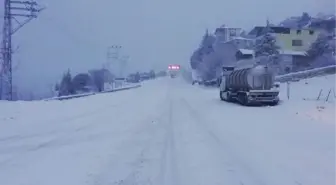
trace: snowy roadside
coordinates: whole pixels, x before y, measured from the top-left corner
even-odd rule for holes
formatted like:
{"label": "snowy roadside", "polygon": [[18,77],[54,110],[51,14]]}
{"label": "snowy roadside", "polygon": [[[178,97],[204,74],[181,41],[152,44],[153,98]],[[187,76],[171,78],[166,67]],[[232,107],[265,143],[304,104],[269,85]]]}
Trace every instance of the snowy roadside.
{"label": "snowy roadside", "polygon": [[141,84],[126,84],[125,86],[112,89],[107,90],[100,92],[92,92],[79,94],[63,96],[55,97],[44,99],[45,101],[56,100],[65,100],[77,98],[89,96],[98,94],[107,93],[116,92],[120,91],[127,90],[135,88],[141,87]]}
{"label": "snowy roadside", "polygon": [[281,86],[281,90],[280,97],[282,101],[281,107],[282,106],[286,108],[283,110],[289,111],[293,114],[304,119],[314,120],[322,123],[331,124],[335,125],[335,87],[335,75],[329,75],[327,76],[317,77],[309,79],[304,79],[297,82],[291,82],[289,85],[289,100],[287,94],[287,84],[282,82]]}
{"label": "snowy roadside", "polygon": [[[280,105],[272,107],[245,107],[237,104],[220,101],[217,89],[202,89],[188,84],[182,79],[165,78],[145,83],[144,87],[122,93],[101,94],[67,101],[8,102],[1,102],[0,110],[9,115],[0,117],[13,118],[0,121],[0,184],[18,185],[22,184],[79,185],[86,184],[90,185],[167,184],[199,185],[218,184],[241,184],[258,185],[262,184],[283,185],[312,185],[321,184],[330,185],[335,183],[335,124],[325,124],[319,120],[309,119],[294,114],[315,107],[315,103],[325,102],[302,100],[315,97],[315,90],[323,86],[328,89],[333,81],[320,78],[306,80],[308,84],[303,81],[291,83],[291,95],[289,100],[284,99]],[[286,94],[280,94],[283,99]],[[331,101],[330,106],[335,104]]]}
{"label": "snowy roadside", "polygon": [[[326,77],[310,79],[307,79],[308,85],[304,81],[298,82],[292,82],[291,87],[292,96],[289,101],[285,99],[286,94],[281,95],[283,102],[277,106],[271,107],[246,107],[233,103],[221,102],[218,96],[218,89],[201,89],[194,86],[184,87],[180,86],[178,89],[184,92],[186,101],[190,104],[189,108],[194,109],[197,119],[202,121],[219,141],[222,142],[238,161],[237,165],[250,172],[247,175],[261,179],[260,184],[269,184],[278,185],[289,184],[293,185],[302,184],[308,185],[323,184],[330,185],[335,183],[335,114],[335,106],[334,101],[329,103],[303,100],[303,98],[307,98],[314,97],[321,87],[327,88],[334,87],[334,74],[326,79]],[[316,105],[328,105],[327,109],[329,114],[325,115],[318,111],[317,112],[320,117],[325,116],[325,119],[312,119],[307,115],[309,110],[316,108]],[[188,95],[193,89],[193,95],[187,96]]]}
{"label": "snowy roadside", "polygon": [[[120,180],[129,178],[134,181],[133,177],[142,165],[143,161],[142,153],[151,152],[144,149],[158,145],[152,138],[158,136],[158,143],[162,134],[156,129],[162,127],[154,121],[158,121],[165,112],[166,96],[167,89],[161,85],[157,88],[158,80],[147,84],[147,88],[140,88],[122,93],[108,93],[76,99],[69,101],[5,102],[1,102],[0,111],[7,114],[1,114],[0,129],[0,184],[53,184],[57,185],[62,184],[75,185],[105,183],[116,183]],[[156,96],[151,96],[154,90]],[[9,117],[13,119],[2,119]]]}

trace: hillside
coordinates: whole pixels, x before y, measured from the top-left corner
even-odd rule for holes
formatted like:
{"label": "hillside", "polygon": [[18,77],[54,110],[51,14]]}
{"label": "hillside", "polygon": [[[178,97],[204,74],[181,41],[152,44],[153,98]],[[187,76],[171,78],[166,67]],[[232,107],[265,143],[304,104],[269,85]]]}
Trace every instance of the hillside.
{"label": "hillside", "polygon": [[300,16],[293,16],[286,19],[280,22],[279,26],[281,26],[293,28],[308,28],[321,29],[325,30],[329,32],[333,32],[336,27],[335,23],[336,19],[336,15],[326,14],[320,13],[315,16],[311,16],[307,13],[304,13]]}

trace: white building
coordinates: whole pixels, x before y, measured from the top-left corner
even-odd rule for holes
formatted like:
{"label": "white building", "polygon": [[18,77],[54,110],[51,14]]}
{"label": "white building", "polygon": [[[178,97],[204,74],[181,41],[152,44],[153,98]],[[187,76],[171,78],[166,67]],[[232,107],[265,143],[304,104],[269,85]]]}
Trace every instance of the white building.
{"label": "white building", "polygon": [[244,38],[239,36],[235,37],[232,37],[232,40],[228,41],[228,43],[232,43],[233,44],[239,49],[252,49],[254,47],[255,43],[255,39]]}
{"label": "white building", "polygon": [[227,42],[231,40],[235,37],[239,37],[243,30],[240,28],[230,28],[223,25],[215,30],[215,32],[216,40],[220,42]]}

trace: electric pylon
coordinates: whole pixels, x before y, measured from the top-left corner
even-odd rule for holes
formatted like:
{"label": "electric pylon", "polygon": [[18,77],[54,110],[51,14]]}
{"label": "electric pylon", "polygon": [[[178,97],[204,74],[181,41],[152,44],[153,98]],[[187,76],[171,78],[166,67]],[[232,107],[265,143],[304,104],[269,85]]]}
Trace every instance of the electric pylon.
{"label": "electric pylon", "polygon": [[[12,35],[16,32],[26,24],[32,20],[32,19],[37,18],[37,14],[45,8],[38,6],[37,2],[33,1],[4,0],[4,10],[3,35],[1,52],[2,56],[2,62],[0,62],[0,99],[13,100],[13,92],[12,69]],[[15,21],[13,25],[13,20]]]}
{"label": "electric pylon", "polygon": [[106,68],[112,72],[111,64],[114,65],[115,65],[116,61],[120,60],[119,59],[120,49],[121,51],[122,46],[118,45],[112,45],[107,48],[106,58],[106,62],[104,66]]}

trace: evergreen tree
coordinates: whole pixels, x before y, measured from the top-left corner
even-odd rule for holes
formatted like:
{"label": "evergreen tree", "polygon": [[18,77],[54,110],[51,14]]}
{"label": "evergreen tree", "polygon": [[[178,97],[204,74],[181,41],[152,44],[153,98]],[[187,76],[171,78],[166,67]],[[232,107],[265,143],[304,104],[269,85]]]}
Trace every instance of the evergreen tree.
{"label": "evergreen tree", "polygon": [[140,82],[140,77],[141,79],[140,74],[139,72],[136,72],[135,77],[134,77],[136,82]]}
{"label": "evergreen tree", "polygon": [[256,57],[258,57],[267,58],[266,62],[268,63],[266,64],[276,64],[279,58],[279,51],[280,47],[276,45],[276,39],[271,28],[268,23],[266,27],[264,28],[262,36],[256,40],[256,44],[254,48],[255,56]]}
{"label": "evergreen tree", "polygon": [[299,20],[298,21],[298,28],[302,28],[308,24],[311,19],[310,15],[306,12],[303,12],[303,13]]}
{"label": "evergreen tree", "polygon": [[155,71],[153,70],[152,69],[149,73],[150,78],[154,79],[155,77]]}
{"label": "evergreen tree", "polygon": [[271,33],[267,33],[259,39],[257,39],[256,45],[254,49],[256,58],[257,57],[260,56],[267,56],[272,55],[279,54],[279,50],[278,52],[279,47],[276,45],[276,41],[275,38]]}
{"label": "evergreen tree", "polygon": [[58,83],[56,83],[54,87],[54,88],[55,91],[59,91],[60,89],[60,84]]}
{"label": "evergreen tree", "polygon": [[308,56],[312,59],[316,59],[318,57],[323,55],[324,54],[328,53],[332,53],[335,49],[330,43],[327,35],[325,34],[320,34],[316,40],[311,45],[307,52]]}
{"label": "evergreen tree", "polygon": [[104,89],[104,83],[103,74],[100,73],[102,72],[96,71],[93,74],[93,80],[98,92],[102,92]]}
{"label": "evergreen tree", "polygon": [[91,78],[88,73],[80,73],[73,77],[72,82],[72,86],[76,92],[77,91],[86,90],[85,88],[88,86],[92,85],[92,83],[93,83]]}
{"label": "evergreen tree", "polygon": [[63,76],[61,81],[59,93],[59,96],[64,96],[74,94],[74,90],[72,86],[72,77],[69,69]]}

